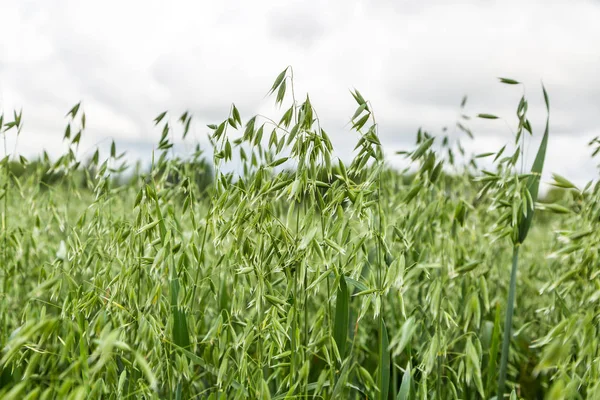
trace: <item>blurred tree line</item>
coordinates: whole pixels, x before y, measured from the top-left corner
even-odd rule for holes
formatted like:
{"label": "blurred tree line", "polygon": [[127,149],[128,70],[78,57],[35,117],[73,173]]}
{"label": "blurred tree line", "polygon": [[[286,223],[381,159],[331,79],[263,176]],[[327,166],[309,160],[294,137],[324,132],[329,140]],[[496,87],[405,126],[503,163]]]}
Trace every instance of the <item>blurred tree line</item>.
{"label": "blurred tree line", "polygon": [[[31,180],[38,183],[41,188],[47,188],[61,186],[74,185],[79,189],[86,189],[93,188],[99,166],[90,159],[72,169],[56,168],[56,163],[52,162],[45,153],[44,156],[30,161],[14,160],[3,163],[2,167],[8,165],[10,175],[21,183]],[[151,175],[152,167],[142,168],[139,162],[129,173],[125,172],[114,173],[112,177],[112,184],[118,186],[133,184],[150,176],[161,177],[166,173],[165,182],[175,185],[180,183],[185,176],[192,179],[200,193],[207,193],[214,181],[214,171],[212,162],[196,153],[191,158],[171,160],[169,166],[163,163],[158,166]],[[553,187],[539,201],[545,203],[559,203],[568,196],[568,191],[562,188]],[[324,169],[319,171],[316,179],[331,185],[340,178],[338,174],[328,175]],[[452,187],[464,178],[442,173],[440,177],[445,183],[445,187]],[[400,173],[398,183],[408,185],[415,178],[416,174],[411,172]],[[351,178],[354,183],[359,184],[367,177],[355,176]],[[283,173],[293,176],[296,171],[284,169]],[[320,188],[324,193],[327,189]]]}
{"label": "blurred tree line", "polygon": [[[0,168],[8,167],[10,176],[22,184],[28,181],[34,184],[39,184],[41,189],[64,186],[65,188],[74,186],[81,190],[93,188],[96,181],[99,168],[91,159],[70,169],[64,168],[57,168],[57,163],[50,162],[49,157],[45,156],[30,161],[20,160],[12,160],[1,164]],[[113,187],[134,184],[141,179],[147,179],[151,175],[161,178],[166,173],[165,182],[176,185],[185,177],[191,178],[200,192],[204,192],[212,186],[214,178],[213,164],[202,158],[193,157],[189,159],[180,159],[172,160],[168,168],[164,164],[157,167],[152,174],[152,167],[142,168],[139,162],[129,173],[125,170],[113,171],[111,181]]]}

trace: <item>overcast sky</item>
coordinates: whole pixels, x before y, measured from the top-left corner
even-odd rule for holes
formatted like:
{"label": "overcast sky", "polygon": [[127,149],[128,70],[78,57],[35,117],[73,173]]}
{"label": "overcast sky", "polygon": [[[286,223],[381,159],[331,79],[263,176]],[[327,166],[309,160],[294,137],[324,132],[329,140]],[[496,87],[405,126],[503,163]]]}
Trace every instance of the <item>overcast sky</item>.
{"label": "overcast sky", "polygon": [[[582,184],[599,175],[587,143],[600,132],[600,1],[473,1],[453,2],[434,0],[237,1],[142,1],[0,0],[0,107],[6,113],[23,107],[24,128],[16,150],[31,157],[45,149],[56,155],[66,148],[61,141],[69,108],[82,99],[88,123],[81,150],[93,152],[97,143],[105,147],[112,137],[133,158],[148,158],[160,135],[151,120],[165,109],[177,116],[190,109],[196,122],[189,136],[204,143],[208,124],[226,119],[232,101],[246,118],[258,113],[272,113],[273,98],[264,97],[278,73],[288,65],[293,66],[298,98],[308,92],[325,129],[331,134],[338,156],[348,160],[357,138],[346,125],[356,106],[348,90],[355,87],[372,102],[380,127],[380,134],[391,164],[399,161],[393,152],[413,146],[416,131],[420,126],[434,134],[454,125],[463,95],[468,95],[467,114],[492,113],[506,118],[507,122],[480,120],[470,123],[477,140],[465,142],[468,152],[491,152],[514,140],[509,126],[515,123],[515,110],[523,89],[498,83],[497,77],[508,77],[525,82],[535,139],[541,136],[545,116],[540,81],[545,83],[551,102],[551,134],[546,172],[557,172]],[[534,158],[535,140],[527,159]]]}

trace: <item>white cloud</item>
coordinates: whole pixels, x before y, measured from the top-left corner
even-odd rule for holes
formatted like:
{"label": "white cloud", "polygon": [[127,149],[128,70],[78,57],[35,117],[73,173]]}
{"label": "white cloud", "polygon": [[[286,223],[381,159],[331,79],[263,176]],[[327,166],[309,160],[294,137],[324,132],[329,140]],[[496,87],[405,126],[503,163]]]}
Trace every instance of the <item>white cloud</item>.
{"label": "white cloud", "polygon": [[[522,89],[498,84],[495,77],[506,76],[526,83],[531,119],[539,138],[545,117],[539,81],[543,80],[550,94],[552,111],[548,169],[582,182],[598,175],[585,144],[600,131],[596,118],[600,95],[600,46],[600,3],[591,1],[469,1],[453,4],[436,0],[422,1],[368,0],[320,2],[234,1],[213,2],[173,1],[124,1],[85,2],[69,0],[39,0],[15,2],[0,0],[3,16],[0,32],[0,105],[5,111],[23,107],[25,128],[17,149],[26,154],[40,153],[42,146],[55,154],[60,151],[66,110],[82,99],[89,125],[82,147],[114,138],[137,157],[157,141],[160,132],[152,127],[152,118],[167,108],[177,115],[187,108],[194,113],[197,124],[190,136],[203,141],[206,131],[202,124],[223,120],[234,101],[245,116],[272,112],[272,99],[263,98],[275,77],[286,65],[293,65],[298,99],[309,92],[324,127],[330,133],[339,155],[348,157],[356,137],[344,127],[356,106],[347,89],[357,87],[374,105],[386,151],[391,153],[410,144],[419,125],[435,133],[455,122],[461,97],[468,94],[468,113],[489,112],[504,116],[511,125]],[[477,153],[513,140],[508,125],[494,121],[474,121],[471,126],[479,138],[468,145]]]}

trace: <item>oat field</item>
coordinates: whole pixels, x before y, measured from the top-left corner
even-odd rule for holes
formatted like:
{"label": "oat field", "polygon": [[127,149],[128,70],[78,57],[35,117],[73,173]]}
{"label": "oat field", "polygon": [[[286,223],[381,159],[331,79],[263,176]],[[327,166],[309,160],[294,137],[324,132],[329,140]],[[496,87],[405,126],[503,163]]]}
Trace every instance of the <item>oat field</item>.
{"label": "oat field", "polygon": [[[468,155],[461,143],[473,137],[466,115],[458,121],[460,136],[434,135],[419,129],[411,149],[393,149],[408,166],[405,170],[392,169],[379,139],[379,130],[372,105],[357,89],[351,92],[357,108],[348,112],[347,136],[357,143],[350,163],[341,162],[307,95],[297,99],[290,67],[277,77],[269,93],[282,113],[244,119],[234,104],[224,120],[208,126],[210,146],[183,158],[172,151],[173,143],[188,134],[193,115],[161,113],[154,121],[162,136],[154,151],[150,170],[136,170],[114,142],[109,153],[81,158],[78,144],[86,128],[84,105],[75,105],[66,116],[65,155],[55,160],[42,153],[37,161],[11,154],[5,142],[12,135],[27,136],[21,112],[5,113],[0,121],[5,157],[0,163],[0,399],[486,399],[600,399],[600,185],[597,180],[581,188],[560,175],[552,175],[553,198],[539,194],[547,144],[552,141],[551,101],[542,86],[537,94],[544,97],[549,118],[544,129],[531,129],[525,96],[516,107],[516,115],[505,117],[517,130],[507,133],[506,146],[492,153]],[[523,148],[536,138],[531,166],[523,162]],[[499,82],[521,91],[519,82],[503,78]],[[590,143],[590,157],[599,153],[600,140]],[[481,114],[472,116],[493,121],[501,116]]]}

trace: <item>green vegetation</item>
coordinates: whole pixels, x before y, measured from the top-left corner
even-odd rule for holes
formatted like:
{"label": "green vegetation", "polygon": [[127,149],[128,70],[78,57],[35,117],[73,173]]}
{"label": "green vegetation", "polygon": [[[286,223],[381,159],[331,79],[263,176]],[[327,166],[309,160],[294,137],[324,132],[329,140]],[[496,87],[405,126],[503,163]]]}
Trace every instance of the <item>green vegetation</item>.
{"label": "green vegetation", "polygon": [[[284,69],[269,91],[284,110],[277,120],[260,115],[244,120],[234,104],[224,122],[209,126],[213,160],[208,162],[199,148],[187,159],[172,153],[174,135],[186,136],[193,118],[188,112],[174,119],[162,112],[154,121],[163,130],[149,170],[125,174],[129,167],[114,143],[105,161],[97,151],[89,160],[78,160],[78,145],[86,127],[85,111],[78,103],[68,114],[65,155],[52,162],[46,154],[36,161],[6,156],[0,163],[1,254],[0,267],[0,399],[106,398],[207,399],[489,399],[499,395],[517,399],[600,399],[599,329],[600,295],[600,184],[595,181],[580,189],[565,178],[554,174],[554,191],[540,203],[537,198],[547,143],[553,140],[549,120],[533,166],[523,165],[523,147],[532,132],[524,96],[518,106],[514,146],[468,158],[459,139],[418,131],[414,149],[397,152],[411,164],[404,172],[392,169],[384,158],[372,105],[356,90],[350,92],[358,104],[350,122],[357,141],[353,160],[346,164],[334,157],[332,145],[309,99],[296,100],[291,68]],[[0,118],[2,136],[21,134],[22,114],[14,112],[12,119]],[[456,126],[471,139],[467,116],[462,115]],[[482,159],[492,160],[492,169],[478,166]],[[478,114],[479,119],[498,120],[493,114]],[[502,84],[519,85],[515,80],[501,78]],[[551,105],[543,89],[548,114]]]}

